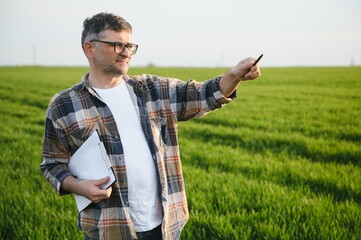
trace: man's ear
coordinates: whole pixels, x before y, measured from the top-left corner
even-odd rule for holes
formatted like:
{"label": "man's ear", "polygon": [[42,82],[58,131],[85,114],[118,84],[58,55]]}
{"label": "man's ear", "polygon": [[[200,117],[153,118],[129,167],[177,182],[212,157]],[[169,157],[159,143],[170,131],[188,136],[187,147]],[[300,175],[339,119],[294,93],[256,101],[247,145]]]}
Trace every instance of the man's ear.
{"label": "man's ear", "polygon": [[93,56],[93,47],[91,42],[86,41],[83,46],[83,50],[87,58],[93,58],[94,54]]}

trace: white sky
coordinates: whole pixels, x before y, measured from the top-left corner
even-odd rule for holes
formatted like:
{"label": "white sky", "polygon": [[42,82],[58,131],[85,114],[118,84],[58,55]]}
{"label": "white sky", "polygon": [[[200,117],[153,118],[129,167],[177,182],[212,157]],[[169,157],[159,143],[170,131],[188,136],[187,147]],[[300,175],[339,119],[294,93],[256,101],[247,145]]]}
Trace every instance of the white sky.
{"label": "white sky", "polygon": [[261,53],[265,54],[260,64],[267,66],[337,66],[361,65],[361,0],[247,0],[119,0],[0,0],[0,65],[32,65],[34,62],[39,65],[56,65],[87,66],[87,61],[81,49],[80,40],[83,19],[100,12],[105,11],[118,14],[126,18],[133,25],[133,41],[139,45],[139,50],[132,60],[132,66],[144,66],[150,63],[160,66],[200,66],[207,67],[235,65],[239,60],[249,56],[257,57]]}

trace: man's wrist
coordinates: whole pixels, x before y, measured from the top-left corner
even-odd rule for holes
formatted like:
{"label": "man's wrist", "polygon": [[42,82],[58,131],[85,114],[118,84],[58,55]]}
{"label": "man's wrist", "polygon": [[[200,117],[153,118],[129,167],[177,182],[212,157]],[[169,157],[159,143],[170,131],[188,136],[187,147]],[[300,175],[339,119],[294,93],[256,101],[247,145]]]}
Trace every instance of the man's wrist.
{"label": "man's wrist", "polygon": [[75,177],[71,175],[69,176],[67,176],[63,181],[60,187],[61,190],[69,193],[73,193],[78,194],[79,184],[80,180]]}
{"label": "man's wrist", "polygon": [[240,76],[235,74],[230,71],[228,73],[227,71],[228,79],[232,81],[231,82],[237,83],[238,84],[240,82],[248,80],[243,76]]}

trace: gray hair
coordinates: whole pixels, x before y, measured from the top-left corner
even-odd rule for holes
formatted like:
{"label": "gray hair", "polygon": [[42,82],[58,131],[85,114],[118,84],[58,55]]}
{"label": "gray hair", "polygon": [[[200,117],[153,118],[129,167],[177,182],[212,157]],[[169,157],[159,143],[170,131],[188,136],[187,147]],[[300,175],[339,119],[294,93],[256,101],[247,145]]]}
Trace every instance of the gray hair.
{"label": "gray hair", "polygon": [[110,13],[106,13],[102,12],[84,20],[83,25],[83,29],[81,39],[81,44],[83,49],[85,41],[88,41],[96,38],[100,38],[105,30],[111,30],[119,32],[122,31],[127,31],[132,34],[132,27],[129,22],[128,22],[123,18],[117,15]]}

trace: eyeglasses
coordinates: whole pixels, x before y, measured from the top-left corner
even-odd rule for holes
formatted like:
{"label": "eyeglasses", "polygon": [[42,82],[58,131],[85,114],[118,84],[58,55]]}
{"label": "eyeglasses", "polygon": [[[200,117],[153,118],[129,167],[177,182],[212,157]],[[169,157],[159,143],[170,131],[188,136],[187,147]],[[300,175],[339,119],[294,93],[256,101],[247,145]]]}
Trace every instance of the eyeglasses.
{"label": "eyeglasses", "polygon": [[95,40],[90,40],[90,42],[99,42],[104,43],[110,45],[112,45],[114,48],[114,52],[118,54],[122,54],[125,50],[127,47],[129,50],[131,55],[132,55],[136,54],[138,47],[138,45],[137,44],[129,43],[126,44],[121,42],[115,42],[105,41],[94,39]]}

